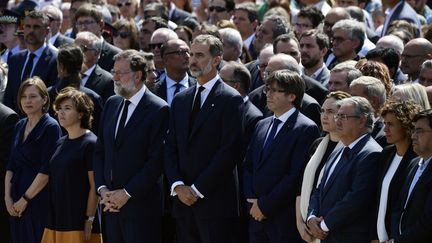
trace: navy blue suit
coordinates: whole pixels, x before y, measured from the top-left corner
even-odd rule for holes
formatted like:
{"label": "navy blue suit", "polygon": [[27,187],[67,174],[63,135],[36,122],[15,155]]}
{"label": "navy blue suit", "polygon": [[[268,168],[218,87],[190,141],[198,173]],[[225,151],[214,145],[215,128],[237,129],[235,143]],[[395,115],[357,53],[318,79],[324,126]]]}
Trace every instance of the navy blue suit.
{"label": "navy blue suit", "polygon": [[[335,167],[326,184],[325,183],[325,173],[319,186],[313,193],[310,200],[309,209],[309,215],[313,215],[324,218],[325,223],[330,230],[328,236],[322,241],[323,243],[338,242],[360,242],[358,243],[370,242],[370,227],[374,206],[376,191],[376,184],[378,173],[378,160],[382,149],[378,143],[367,133],[351,150],[348,154],[347,159],[341,159]],[[327,162],[328,163],[337,158],[341,150],[337,150],[331,154]]]}
{"label": "navy blue suit", "polygon": [[108,98],[113,95],[114,95],[114,81],[112,80],[113,76],[108,72],[101,68],[100,66],[96,64],[96,66],[92,73],[90,75],[86,82],[85,87],[90,89],[97,93],[99,95],[100,95],[104,103],[105,103]]}
{"label": "navy blue suit", "polygon": [[94,162],[95,182],[97,188],[105,184],[109,190],[114,190],[124,188],[131,196],[128,202],[121,208],[119,213],[106,213],[106,231],[108,242],[161,242],[160,226],[162,213],[160,188],[157,183],[162,171],[163,147],[163,141],[165,137],[168,121],[169,109],[166,103],[148,90],[146,90],[138,105],[126,125],[123,132],[115,139],[115,132],[119,114],[122,108],[123,97],[113,96],[107,100],[101,120],[99,134],[95,149]]}
{"label": "navy blue suit", "polygon": [[[180,222],[193,218],[194,223],[188,223],[183,229],[177,230],[179,243],[208,242],[232,242],[233,234],[228,231],[232,230],[233,220],[238,214],[237,208],[235,179],[233,171],[241,156],[242,128],[242,117],[243,101],[238,92],[219,79],[212,88],[200,110],[191,129],[189,129],[192,106],[197,87],[195,86],[177,94],[171,104],[169,132],[167,138],[165,149],[165,171],[170,187],[174,182],[182,181],[189,186],[194,185],[204,197],[191,206],[184,205],[177,197],[173,197],[173,216]],[[189,233],[197,233],[195,237]],[[190,232],[185,234],[184,229]],[[177,226],[183,226],[178,223]]]}
{"label": "navy blue suit", "polygon": [[181,25],[185,19],[193,16],[190,13],[176,7],[175,7],[170,18],[170,20],[178,25]]}
{"label": "navy blue suit", "polygon": [[[160,79],[156,81],[154,86],[152,90],[152,92],[164,100],[167,101],[167,91],[166,74],[163,79]],[[189,87],[195,86],[194,85],[196,84],[196,80],[193,77],[189,76],[188,75],[189,79],[188,78]]]}
{"label": "navy blue suit", "polygon": [[421,25],[416,12],[406,1],[402,1],[402,3],[395,9],[391,15],[386,16],[385,20],[386,22],[388,18],[389,19],[388,24],[387,26],[385,21],[384,24],[382,31],[382,35],[380,36],[385,36],[389,26],[393,21],[398,20],[405,20],[410,23],[414,24],[416,26],[417,36],[415,37],[420,37],[421,29]]}
{"label": "navy blue suit", "polygon": [[[20,86],[22,82],[21,77],[26,59],[28,51],[25,50],[11,56],[9,64],[8,79],[7,87],[6,87],[4,99],[4,104],[8,106],[12,109],[19,113],[16,99],[18,92]],[[47,45],[34,68],[32,76],[37,76],[41,78],[44,82],[47,87],[49,87],[55,84],[57,80],[57,50],[52,47],[51,45]]]}
{"label": "navy blue suit", "polygon": [[[297,231],[295,219],[295,200],[297,193],[298,184],[300,181],[301,175],[308,158],[309,147],[319,136],[319,130],[315,123],[296,110],[288,119],[277,134],[266,156],[262,154],[262,151],[268,130],[272,122],[273,117],[267,118],[258,122],[257,126],[246,155],[244,166],[244,193],[246,198],[254,198],[258,199],[258,206],[267,219],[260,222],[250,218],[250,240],[252,243],[257,242],[300,242],[300,237]],[[250,209],[251,204],[247,207]]]}
{"label": "navy blue suit", "polygon": [[102,44],[102,47],[100,56],[98,61],[98,65],[103,69],[106,71],[110,72],[114,65],[114,59],[113,59],[115,55],[121,52],[121,51],[122,50],[117,47],[112,45],[106,41],[104,40]]}

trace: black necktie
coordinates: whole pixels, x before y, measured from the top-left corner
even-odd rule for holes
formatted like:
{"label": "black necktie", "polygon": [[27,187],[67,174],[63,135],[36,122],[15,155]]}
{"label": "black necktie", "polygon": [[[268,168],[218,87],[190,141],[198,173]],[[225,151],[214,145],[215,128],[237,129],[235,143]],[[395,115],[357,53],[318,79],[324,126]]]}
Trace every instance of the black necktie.
{"label": "black necktie", "polygon": [[[333,172],[331,172],[331,169],[334,164],[335,162],[336,164],[337,158],[340,156],[336,156],[334,160],[329,163],[327,167],[327,163],[325,166],[325,171],[324,175],[322,179],[326,181],[324,181],[324,186],[325,186],[329,179],[331,175],[330,172],[332,173],[335,171],[334,170],[333,168]],[[342,151],[342,154],[339,160],[338,164],[340,164],[342,160],[344,160],[348,158],[348,155],[350,151],[350,149],[349,147],[345,147]]]}
{"label": "black necktie", "polygon": [[22,81],[23,81],[30,77],[31,72],[33,68],[33,61],[36,56],[34,53],[30,53],[27,63],[25,67],[24,72],[22,76]]}
{"label": "black necktie", "polygon": [[8,64],[11,56],[12,56],[12,52],[10,49],[7,56],[7,62]]}
{"label": "black necktie", "polygon": [[189,130],[191,131],[193,127],[193,125],[198,114],[200,110],[201,104],[201,93],[205,88],[202,86],[200,86],[196,95],[195,98],[192,109],[190,117],[190,128]]}
{"label": "black necktie", "polygon": [[282,121],[276,118],[274,118],[272,124],[273,122],[272,128],[270,131],[269,135],[268,135],[263,148],[262,152],[262,156],[265,157],[269,151],[269,149],[271,146],[277,131],[279,125]]}
{"label": "black necktie", "polygon": [[128,112],[128,107],[131,102],[128,100],[124,100],[123,104],[124,104],[123,112],[122,112],[120,121],[118,126],[116,138],[118,138],[120,136],[124,129]]}
{"label": "black necktie", "polygon": [[175,86],[176,87],[173,95],[174,97],[179,91],[180,93],[180,89],[182,85],[180,83],[176,83]]}

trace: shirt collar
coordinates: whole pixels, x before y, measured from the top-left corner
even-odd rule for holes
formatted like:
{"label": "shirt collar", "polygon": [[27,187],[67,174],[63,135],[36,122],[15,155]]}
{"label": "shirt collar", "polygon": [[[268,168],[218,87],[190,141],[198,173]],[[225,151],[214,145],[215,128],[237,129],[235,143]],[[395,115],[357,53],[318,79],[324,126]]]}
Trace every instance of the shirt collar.
{"label": "shirt collar", "polygon": [[[41,47],[34,52],[32,53],[34,54],[38,57],[39,57],[43,54],[42,53],[46,47],[47,45],[44,43]],[[28,54],[29,56],[31,52],[28,48]]]}
{"label": "shirt collar", "polygon": [[[167,75],[169,74],[166,74],[167,89],[168,88],[169,88],[176,85],[178,83],[172,79]],[[185,76],[181,81],[177,82],[180,83],[182,86],[187,87],[188,87],[188,80],[189,78],[187,72]]]}
{"label": "shirt collar", "polygon": [[201,84],[197,83],[197,88],[201,87],[199,86],[204,86],[204,88],[210,91],[213,87],[215,84],[220,78],[218,74],[216,74],[216,76],[212,79],[204,84],[205,85],[199,85]]}
{"label": "shirt collar", "polygon": [[362,139],[369,134],[365,134],[361,136],[354,141],[349,145],[347,146],[351,149]]}
{"label": "shirt collar", "polygon": [[249,99],[249,97],[247,95],[244,97],[243,98],[244,103],[246,103]]}
{"label": "shirt collar", "polygon": [[281,123],[285,123],[288,119],[296,110],[295,106],[294,108],[293,106],[292,108],[283,114],[281,116],[277,117],[274,115],[273,114],[273,118],[277,118],[279,120],[283,122]]}
{"label": "shirt collar", "polygon": [[144,95],[146,87],[144,84],[141,89],[128,100],[134,105],[137,106],[141,99]]}
{"label": "shirt collar", "polygon": [[88,69],[83,73],[88,77],[89,77],[95,68],[96,66],[96,64],[93,65],[93,66]]}
{"label": "shirt collar", "polygon": [[53,36],[48,40],[50,44],[54,45],[54,43],[60,34],[60,32],[56,32],[58,33]]}

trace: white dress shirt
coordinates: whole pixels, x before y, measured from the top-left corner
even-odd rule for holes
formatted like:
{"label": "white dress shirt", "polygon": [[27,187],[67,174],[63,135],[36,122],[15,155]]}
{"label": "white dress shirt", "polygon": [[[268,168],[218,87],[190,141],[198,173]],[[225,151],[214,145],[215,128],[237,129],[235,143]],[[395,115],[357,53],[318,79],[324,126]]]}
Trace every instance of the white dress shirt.
{"label": "white dress shirt", "polygon": [[84,87],[86,84],[90,75],[91,75],[94,70],[96,66],[96,64],[95,64],[86,71],[85,70],[83,77],[81,81],[81,85]]}
{"label": "white dress shirt", "polygon": [[[167,102],[170,106],[172,102],[172,101],[174,97],[174,93],[176,89],[176,86],[177,82],[171,79],[167,73],[165,80],[166,78],[167,92]],[[179,83],[180,85],[181,83],[180,91],[178,92],[180,92],[188,88],[189,88],[189,81],[188,83],[189,78],[187,72],[185,76]]]}

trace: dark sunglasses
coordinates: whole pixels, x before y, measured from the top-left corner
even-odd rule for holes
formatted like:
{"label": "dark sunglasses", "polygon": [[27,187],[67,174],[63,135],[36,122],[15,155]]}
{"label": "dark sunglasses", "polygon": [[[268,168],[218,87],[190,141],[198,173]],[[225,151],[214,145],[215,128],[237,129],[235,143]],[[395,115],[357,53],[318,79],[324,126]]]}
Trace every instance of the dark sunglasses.
{"label": "dark sunglasses", "polygon": [[212,11],[216,10],[216,12],[222,12],[226,11],[226,8],[218,6],[211,6],[208,8],[209,12],[214,12]]}
{"label": "dark sunglasses", "polygon": [[189,56],[190,54],[191,53],[187,50],[175,50],[177,51],[172,51],[164,53],[164,55],[175,54],[179,56]]}
{"label": "dark sunglasses", "polygon": [[161,48],[163,44],[164,43],[156,43],[152,44],[149,44],[150,49],[156,49],[156,46],[158,49],[162,49]]}
{"label": "dark sunglasses", "polygon": [[131,6],[132,3],[131,2],[119,3],[121,2],[117,3],[117,6],[120,8],[124,6]]}
{"label": "dark sunglasses", "polygon": [[129,37],[130,35],[130,33],[126,32],[122,32],[114,31],[113,34],[114,38],[115,37],[121,36],[119,37],[124,39]]}

